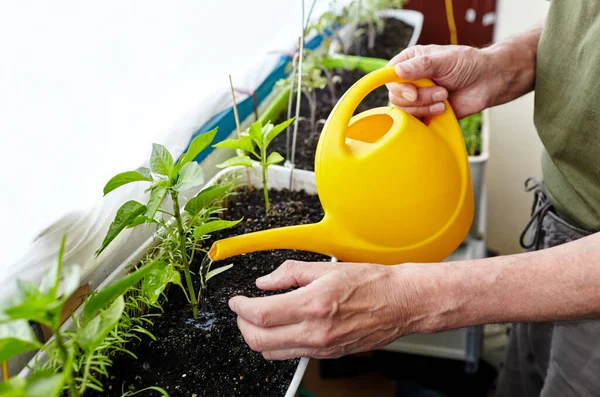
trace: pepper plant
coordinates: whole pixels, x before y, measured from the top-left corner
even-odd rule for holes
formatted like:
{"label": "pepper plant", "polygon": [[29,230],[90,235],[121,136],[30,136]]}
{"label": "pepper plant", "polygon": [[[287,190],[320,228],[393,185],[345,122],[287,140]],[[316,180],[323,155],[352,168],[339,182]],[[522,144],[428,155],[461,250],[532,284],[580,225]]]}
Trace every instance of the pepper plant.
{"label": "pepper plant", "polygon": [[[310,117],[310,123],[311,131],[315,131],[316,127],[317,95],[316,90],[325,88],[328,84],[328,80],[326,76],[323,76],[323,69],[321,68],[320,61],[322,58],[316,53],[307,51],[307,55],[304,60],[303,64],[301,82],[301,92],[306,99],[309,105]],[[280,79],[276,84],[276,88],[294,87],[295,82],[292,75],[288,75],[288,78]]]}
{"label": "pepper plant", "polygon": [[[191,143],[187,151],[175,162],[172,155],[163,145],[154,144],[150,159],[150,168],[140,168],[134,171],[123,172],[110,179],[104,188],[104,195],[128,183],[140,181],[150,183],[150,195],[146,205],[133,200],[127,202],[120,207],[97,254],[98,255],[125,229],[153,223],[163,228],[163,238],[161,243],[164,265],[153,278],[159,281],[157,285],[163,285],[162,281],[168,280],[172,283],[182,286],[179,275],[180,270],[184,275],[186,288],[182,287],[192,307],[194,317],[198,317],[198,299],[193,285],[190,267],[197,248],[196,244],[206,234],[231,227],[240,221],[225,221],[212,216],[218,208],[213,206],[215,201],[226,194],[231,186],[215,186],[202,190],[185,204],[185,214],[181,210],[180,193],[192,188],[196,188],[204,183],[202,168],[193,159],[213,141],[217,128],[196,137]],[[167,196],[171,196],[173,207],[172,214],[163,206]],[[162,290],[157,290],[155,295],[157,299]]]}
{"label": "pepper plant", "polygon": [[386,9],[401,9],[408,0],[353,0],[347,7],[348,18],[356,23],[357,28],[354,32],[355,36],[354,39],[356,39],[365,32],[361,29],[357,29],[361,25],[367,25],[368,47],[371,51],[374,47],[376,34],[384,27],[384,22],[382,18],[377,15],[377,12]]}
{"label": "pepper plant", "polygon": [[[277,125],[275,125],[269,122],[263,126],[260,121],[255,122],[236,139],[228,139],[213,145],[217,148],[235,149],[238,153],[237,157],[233,157],[218,165],[219,168],[238,166],[248,167],[254,170],[254,166],[260,166],[262,172],[258,176],[263,186],[263,192],[265,203],[266,213],[268,216],[270,209],[270,205],[268,193],[268,166],[280,163],[285,159],[277,152],[268,153],[268,146],[273,140],[293,122],[294,118],[291,118]],[[247,155],[241,153],[247,153],[253,155],[254,159]]]}
{"label": "pepper plant", "polygon": [[[113,329],[118,325],[125,307],[124,293],[133,285],[154,270],[155,264],[149,264],[87,298],[83,307],[83,314],[75,323],[75,330],[66,331],[61,329],[63,311],[68,300],[80,285],[80,275],[79,266],[73,265],[63,268],[63,256],[66,239],[63,237],[58,256],[57,264],[50,273],[43,278],[39,286],[27,281],[18,280],[18,296],[0,312],[0,360],[6,361],[20,354],[41,348],[58,365],[34,370],[28,378],[14,377],[0,384],[0,395],[12,396],[55,397],[62,392],[71,397],[82,396],[88,387],[102,391],[101,384],[93,379],[91,368],[98,360],[97,352]],[[46,326],[53,332],[53,339],[43,347],[34,335],[28,322],[35,322]],[[81,368],[76,365],[79,360],[84,363]]]}

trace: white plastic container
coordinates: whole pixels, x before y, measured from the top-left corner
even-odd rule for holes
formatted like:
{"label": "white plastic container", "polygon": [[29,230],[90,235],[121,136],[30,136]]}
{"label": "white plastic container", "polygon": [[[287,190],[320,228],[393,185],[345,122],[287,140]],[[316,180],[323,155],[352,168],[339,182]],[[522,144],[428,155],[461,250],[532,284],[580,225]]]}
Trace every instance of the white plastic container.
{"label": "white plastic container", "polygon": [[475,239],[482,239],[482,234],[486,232],[480,228],[483,208],[482,200],[484,200],[483,189],[485,181],[485,170],[489,157],[489,141],[490,119],[490,111],[487,109],[482,112],[481,137],[481,151],[479,155],[470,157],[468,159],[471,174],[474,198],[475,210],[472,226],[469,232],[469,236]]}
{"label": "white plastic container", "polygon": [[[389,9],[380,11],[375,14],[381,18],[392,18],[403,22],[413,27],[413,33],[408,45],[408,47],[416,45],[421,33],[424,17],[422,13],[414,10],[394,9]],[[350,45],[353,37],[353,33],[356,29],[356,24],[348,24],[339,30],[339,38],[346,46]],[[338,38],[334,38],[330,47],[330,55],[339,54],[343,44],[339,42]]]}
{"label": "white plastic container", "polygon": [[[155,234],[143,244],[133,251],[129,257],[105,277],[95,289],[100,290],[115,281],[121,278],[127,274],[131,264],[135,264],[145,257],[147,251],[158,243],[158,239]],[[304,190],[308,193],[312,194],[317,192],[316,188],[315,173],[303,170],[294,170],[293,175],[292,190]],[[268,186],[271,188],[280,189],[289,187],[289,179],[291,170],[280,166],[269,166]],[[301,358],[287,391],[284,397],[294,397],[306,370],[309,360],[308,358]],[[240,178],[245,178],[247,174],[241,167],[236,167],[219,171],[204,187],[208,187],[214,185],[225,176],[237,171]],[[29,366],[33,366],[37,359],[39,364],[44,362],[45,358],[42,353],[38,353],[29,361]],[[250,172],[251,178],[251,183],[258,188],[263,187],[255,172]],[[72,329],[74,325],[70,317],[62,326],[62,330]],[[17,376],[24,377],[29,376],[30,371],[26,365]],[[82,311],[82,306],[75,312],[75,316],[80,316]]]}

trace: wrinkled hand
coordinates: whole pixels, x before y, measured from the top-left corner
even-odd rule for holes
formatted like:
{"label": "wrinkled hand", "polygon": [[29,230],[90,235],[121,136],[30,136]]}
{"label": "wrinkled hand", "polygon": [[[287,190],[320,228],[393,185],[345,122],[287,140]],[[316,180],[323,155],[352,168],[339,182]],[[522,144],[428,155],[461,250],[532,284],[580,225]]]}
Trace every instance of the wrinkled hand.
{"label": "wrinkled hand", "polygon": [[423,78],[430,78],[436,83],[436,87],[418,89],[413,84],[407,83],[400,84],[396,83],[387,85],[391,103],[416,117],[425,117],[443,113],[445,109],[444,100],[448,100],[456,115],[459,119],[481,111],[491,105],[500,80],[492,58],[483,50],[465,46],[448,46],[429,45],[409,47],[389,61],[388,66],[395,65],[395,69],[398,76],[404,79],[413,81]]}
{"label": "wrinkled hand", "polygon": [[281,290],[293,287],[301,287],[290,292],[272,296],[251,298],[239,296],[230,299],[229,306],[238,316],[238,326],[246,342],[253,350],[261,352],[267,360],[281,360],[299,357],[330,358],[368,350],[388,344],[411,329],[413,314],[418,311],[420,301],[418,290],[409,275],[410,265],[392,266],[348,263],[336,263],[322,262],[310,263],[287,261],[272,273],[257,280],[256,285],[262,290]]}

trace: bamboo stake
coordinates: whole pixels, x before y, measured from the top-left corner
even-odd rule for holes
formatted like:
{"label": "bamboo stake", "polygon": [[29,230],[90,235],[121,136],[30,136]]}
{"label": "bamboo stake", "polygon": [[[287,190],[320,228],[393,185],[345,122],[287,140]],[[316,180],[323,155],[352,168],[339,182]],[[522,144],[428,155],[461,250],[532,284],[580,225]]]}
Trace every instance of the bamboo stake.
{"label": "bamboo stake", "polygon": [[[235,118],[238,137],[239,139],[241,136],[241,130],[238,111],[236,102],[235,97],[235,92],[233,86],[231,75],[229,75],[230,86],[232,98],[234,114]],[[246,169],[247,177],[248,189],[251,193],[253,189],[250,178],[250,171],[247,167]],[[246,155],[245,151],[244,153],[243,151],[244,155]]]}
{"label": "bamboo stake", "polygon": [[8,361],[3,361],[2,364],[2,380],[3,382],[7,382],[9,380]]}

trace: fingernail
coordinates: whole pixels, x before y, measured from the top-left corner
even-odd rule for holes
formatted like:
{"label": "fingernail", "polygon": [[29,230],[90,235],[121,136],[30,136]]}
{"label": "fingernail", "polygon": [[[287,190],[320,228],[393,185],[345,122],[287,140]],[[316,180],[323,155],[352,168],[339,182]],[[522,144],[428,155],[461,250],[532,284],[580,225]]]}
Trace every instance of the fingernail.
{"label": "fingernail", "polygon": [[415,93],[410,91],[404,91],[403,90],[402,95],[406,100],[411,101],[411,102],[416,100],[417,99]]}
{"label": "fingernail", "polygon": [[442,103],[437,103],[430,106],[429,109],[432,114],[439,114],[443,113],[445,109],[445,105]]}
{"label": "fingernail", "polygon": [[408,64],[404,63],[400,63],[396,66],[399,68],[404,72],[406,73],[410,73],[413,72],[413,67]]}
{"label": "fingernail", "polygon": [[446,98],[446,92],[444,91],[439,91],[435,93],[434,93],[432,97],[433,102],[441,102],[445,100]]}
{"label": "fingernail", "polygon": [[234,306],[234,302],[236,298],[237,297],[233,297],[228,300],[228,305],[230,309],[230,310],[235,311]]}
{"label": "fingernail", "polygon": [[263,284],[267,282],[271,279],[271,274],[260,277],[255,281],[258,283]]}

